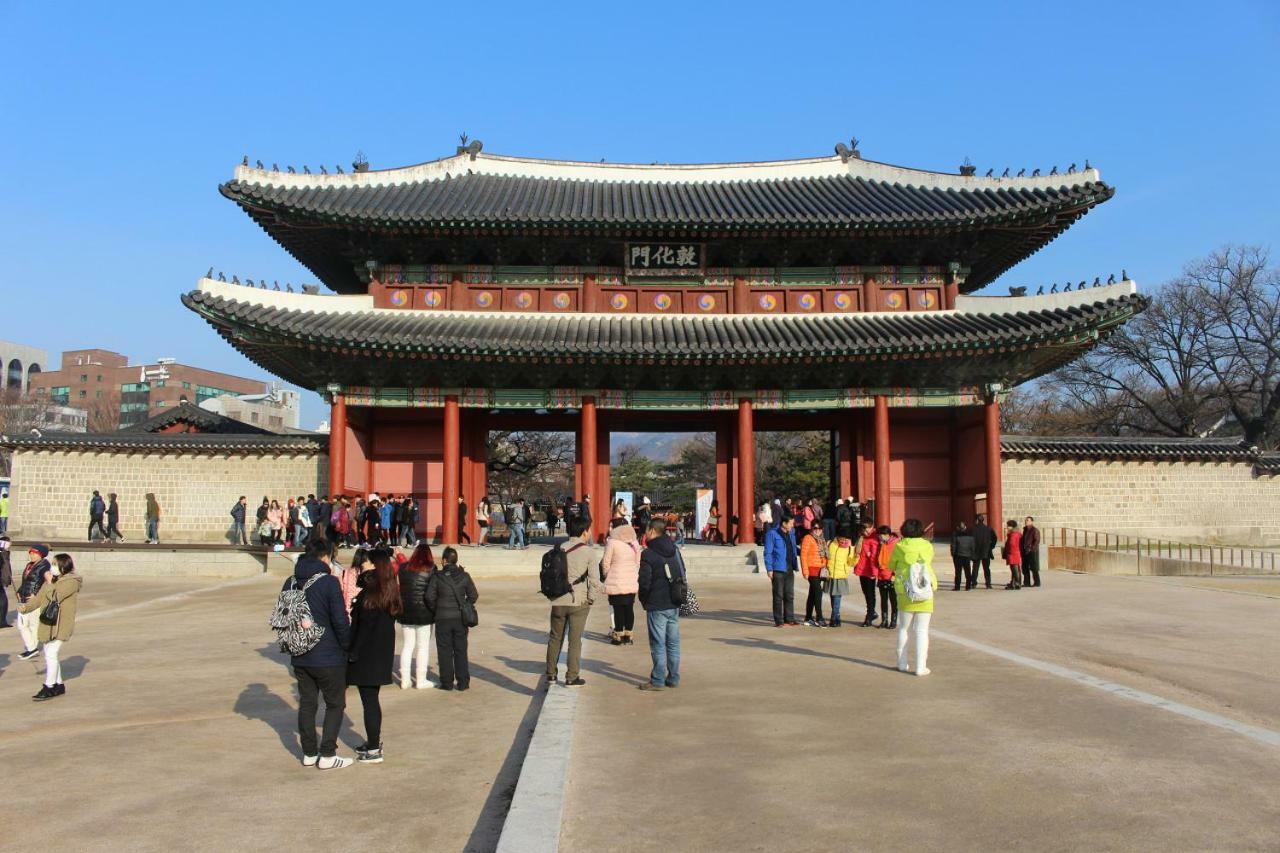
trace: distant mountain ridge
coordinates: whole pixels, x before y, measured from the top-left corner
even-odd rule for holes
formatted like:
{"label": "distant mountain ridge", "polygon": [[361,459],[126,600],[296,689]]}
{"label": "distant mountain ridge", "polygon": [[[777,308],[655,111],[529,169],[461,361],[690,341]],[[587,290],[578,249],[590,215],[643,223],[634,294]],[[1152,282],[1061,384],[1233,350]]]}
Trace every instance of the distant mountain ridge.
{"label": "distant mountain ridge", "polygon": [[621,450],[630,446],[637,447],[643,456],[659,463],[669,463],[674,461],[679,447],[696,433],[683,432],[663,433],[643,433],[615,432],[610,435],[610,464],[618,463]]}

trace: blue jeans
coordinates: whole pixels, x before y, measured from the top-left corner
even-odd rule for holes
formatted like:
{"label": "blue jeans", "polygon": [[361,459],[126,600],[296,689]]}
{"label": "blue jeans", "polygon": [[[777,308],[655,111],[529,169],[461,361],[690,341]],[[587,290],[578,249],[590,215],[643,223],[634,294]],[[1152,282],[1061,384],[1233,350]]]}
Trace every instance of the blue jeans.
{"label": "blue jeans", "polygon": [[653,666],[650,679],[652,685],[678,687],[680,654],[679,617],[678,609],[647,611],[646,616],[650,649]]}
{"label": "blue jeans", "polygon": [[8,519],[7,515],[0,518],[0,534],[4,534],[7,533]]}
{"label": "blue jeans", "polygon": [[156,542],[158,541],[158,531],[159,519],[146,519],[146,538],[151,541]]}
{"label": "blue jeans", "polygon": [[840,612],[842,597],[841,595],[833,595],[831,598],[831,619],[837,622],[840,618]]}
{"label": "blue jeans", "polygon": [[525,547],[525,529],[523,523],[510,524],[508,547],[517,547],[521,548]]}
{"label": "blue jeans", "polygon": [[237,521],[233,520],[233,531],[232,529],[233,544],[242,545],[247,544],[247,540],[245,524],[243,521]]}
{"label": "blue jeans", "polygon": [[299,524],[294,526],[294,543],[295,547],[300,547],[305,544],[309,536],[309,528]]}

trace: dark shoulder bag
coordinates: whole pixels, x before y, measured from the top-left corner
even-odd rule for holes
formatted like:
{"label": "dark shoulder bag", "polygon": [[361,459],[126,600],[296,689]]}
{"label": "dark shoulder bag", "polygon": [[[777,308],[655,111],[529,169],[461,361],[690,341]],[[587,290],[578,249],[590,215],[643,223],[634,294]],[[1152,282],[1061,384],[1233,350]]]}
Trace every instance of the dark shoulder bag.
{"label": "dark shoulder bag", "polygon": [[447,580],[453,591],[464,625],[469,628],[473,628],[478,626],[478,613],[474,605],[463,593],[462,588],[451,579],[443,576],[445,580]]}
{"label": "dark shoulder bag", "polygon": [[55,592],[54,592],[49,603],[45,607],[40,614],[39,621],[44,624],[50,626],[56,626],[59,620],[60,614],[60,606]]}
{"label": "dark shoulder bag", "polygon": [[666,573],[669,585],[671,601],[679,607],[685,605],[688,599],[688,586],[682,563],[677,557],[677,563],[680,567],[679,573],[672,574],[670,562],[664,563],[664,569]]}

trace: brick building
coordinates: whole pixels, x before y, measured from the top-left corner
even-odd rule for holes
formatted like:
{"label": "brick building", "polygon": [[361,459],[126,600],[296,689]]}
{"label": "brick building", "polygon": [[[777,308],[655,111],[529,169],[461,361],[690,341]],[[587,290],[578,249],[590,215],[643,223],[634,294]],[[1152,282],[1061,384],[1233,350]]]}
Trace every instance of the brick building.
{"label": "brick building", "polygon": [[178,405],[184,400],[197,405],[203,401],[226,395],[265,394],[268,390],[267,383],[177,363],[172,359],[157,359],[153,364],[129,365],[127,356],[101,349],[83,349],[62,352],[60,370],[40,372],[31,378],[31,390],[38,395],[47,395],[55,404],[89,410],[90,430],[106,430],[135,424]]}

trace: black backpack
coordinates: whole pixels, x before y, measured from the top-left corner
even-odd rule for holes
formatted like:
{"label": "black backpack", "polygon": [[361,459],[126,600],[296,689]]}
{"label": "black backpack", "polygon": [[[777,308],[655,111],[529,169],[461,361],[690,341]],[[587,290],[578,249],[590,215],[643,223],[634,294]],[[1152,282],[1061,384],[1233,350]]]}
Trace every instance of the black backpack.
{"label": "black backpack", "polygon": [[560,544],[556,544],[553,549],[544,554],[541,564],[540,577],[541,593],[549,599],[555,599],[569,593],[571,588],[568,576],[567,554],[562,548]]}

